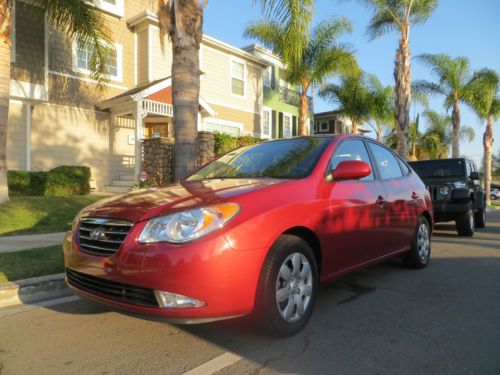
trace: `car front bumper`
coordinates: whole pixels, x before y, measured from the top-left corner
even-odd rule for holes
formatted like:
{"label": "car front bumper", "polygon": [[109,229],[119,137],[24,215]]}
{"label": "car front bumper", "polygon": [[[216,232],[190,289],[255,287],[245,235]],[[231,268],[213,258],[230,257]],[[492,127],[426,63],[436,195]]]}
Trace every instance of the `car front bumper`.
{"label": "car front bumper", "polygon": [[455,220],[457,217],[467,212],[468,208],[470,207],[470,203],[464,202],[442,201],[434,201],[433,204],[434,218],[436,222],[439,222]]}
{"label": "car front bumper", "polygon": [[[248,314],[253,308],[260,270],[266,253],[263,249],[241,251],[233,250],[224,235],[212,233],[206,237],[186,244],[178,245],[164,243],[141,245],[136,240],[145,223],[140,223],[133,227],[118,252],[109,257],[101,257],[88,254],[79,248],[77,237],[74,233],[68,232],[63,245],[66,268],[102,281],[104,286],[90,291],[67,281],[70,288],[78,294],[120,309],[136,313],[166,317],[175,322],[190,323],[228,318]],[[106,292],[106,282],[178,294],[204,302],[204,307],[166,308],[156,305],[131,302]]]}

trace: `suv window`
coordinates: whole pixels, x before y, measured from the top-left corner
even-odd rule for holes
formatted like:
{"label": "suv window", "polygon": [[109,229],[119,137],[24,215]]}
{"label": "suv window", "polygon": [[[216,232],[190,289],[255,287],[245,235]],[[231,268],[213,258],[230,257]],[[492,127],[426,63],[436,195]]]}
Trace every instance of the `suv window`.
{"label": "suv window", "polygon": [[[348,161],[352,160],[363,161],[370,165],[371,168],[373,168],[368,152],[362,140],[345,140],[336,148],[330,162],[330,170],[336,169],[339,163],[343,161]],[[361,179],[365,181],[374,179],[373,171],[371,174]]]}
{"label": "suv window", "polygon": [[401,159],[397,156],[396,157],[397,159],[400,164],[401,169],[403,174],[403,176],[405,176],[410,173],[410,169],[406,163]]}
{"label": "suv window", "polygon": [[383,147],[376,144],[370,141],[369,145],[374,155],[376,165],[377,165],[382,179],[389,179],[402,177],[403,174],[398,161],[392,152]]}
{"label": "suv window", "polygon": [[467,171],[467,177],[468,179],[470,175],[473,170],[473,166],[472,166],[471,162],[467,161],[466,165]]}

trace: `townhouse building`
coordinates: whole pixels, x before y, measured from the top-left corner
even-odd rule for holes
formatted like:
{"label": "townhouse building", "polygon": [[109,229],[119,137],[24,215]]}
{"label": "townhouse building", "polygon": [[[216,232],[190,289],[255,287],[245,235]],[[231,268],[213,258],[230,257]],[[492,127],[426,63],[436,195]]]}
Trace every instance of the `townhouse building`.
{"label": "townhouse building", "polygon": [[[104,190],[106,186],[119,185],[120,178],[134,181],[141,169],[141,140],[150,137],[171,137],[174,135],[171,78],[172,51],[168,41],[161,47],[155,0],[100,0],[99,7],[104,13],[112,34],[112,52],[107,65],[109,80],[99,86],[90,75],[92,50],[69,39],[65,33],[52,27],[47,21],[44,10],[26,1],[16,0],[12,33],[11,93],[7,156],[9,169],[26,170],[46,170],[59,165],[85,165],[91,168],[96,190]],[[269,52],[255,46],[241,49],[204,34],[200,51],[201,82],[198,121],[198,130],[225,132],[232,135],[250,135],[262,138],[290,137],[297,133],[298,103],[290,99],[291,95],[279,95],[286,82],[279,83],[279,71],[285,69],[278,58]]]}

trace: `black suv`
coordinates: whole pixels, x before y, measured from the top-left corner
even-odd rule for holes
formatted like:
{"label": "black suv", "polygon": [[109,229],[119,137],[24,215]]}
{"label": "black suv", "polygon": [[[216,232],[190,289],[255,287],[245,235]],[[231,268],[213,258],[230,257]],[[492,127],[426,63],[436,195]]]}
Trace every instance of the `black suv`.
{"label": "black suv", "polygon": [[475,228],[483,228],[485,225],[485,192],[480,188],[479,181],[479,172],[474,162],[470,160],[462,158],[456,158],[452,159],[441,159],[410,162],[411,166],[429,188],[432,198],[434,210],[434,218],[435,222],[442,222],[455,220],[458,234],[462,236],[473,236]]}

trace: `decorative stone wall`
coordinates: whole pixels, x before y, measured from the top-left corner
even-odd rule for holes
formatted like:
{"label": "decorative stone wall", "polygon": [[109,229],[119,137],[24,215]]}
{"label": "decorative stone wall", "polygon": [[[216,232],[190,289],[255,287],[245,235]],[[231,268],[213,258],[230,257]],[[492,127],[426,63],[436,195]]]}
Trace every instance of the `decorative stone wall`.
{"label": "decorative stone wall", "polygon": [[167,138],[156,138],[152,139],[147,139],[143,140],[143,161],[142,168],[149,176],[148,181],[157,185],[167,184],[174,180],[174,149],[175,143],[173,139]]}
{"label": "decorative stone wall", "polygon": [[215,140],[213,132],[203,131],[199,131],[198,134],[196,144],[197,142],[197,149],[198,157],[197,161],[198,167],[206,163],[215,158],[214,147],[215,149]]}

